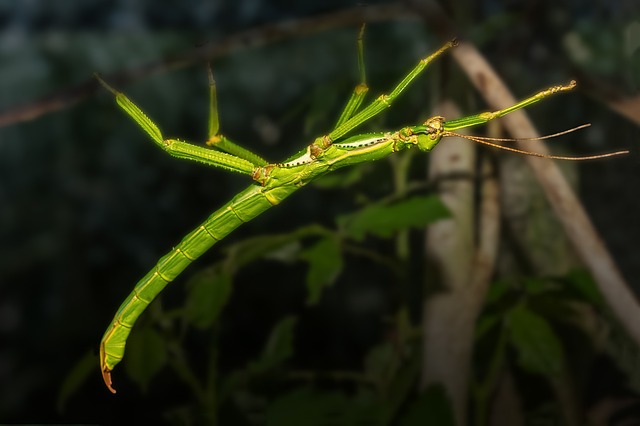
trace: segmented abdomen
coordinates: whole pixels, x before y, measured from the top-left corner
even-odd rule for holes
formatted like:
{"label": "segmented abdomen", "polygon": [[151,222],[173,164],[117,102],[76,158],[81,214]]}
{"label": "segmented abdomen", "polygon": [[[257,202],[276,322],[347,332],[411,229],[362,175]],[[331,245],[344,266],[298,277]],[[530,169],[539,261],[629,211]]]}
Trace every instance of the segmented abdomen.
{"label": "segmented abdomen", "polygon": [[281,187],[271,190],[258,185],[251,185],[210,216],[197,228],[184,237],[176,247],[160,259],[154,268],[137,283],[134,289],[119,308],[103,337],[100,350],[102,368],[110,371],[122,359],[127,339],[131,329],[139,316],[168,283],[172,281],[193,261],[202,255],[212,246],[242,224],[254,218],[295,191],[296,187]]}

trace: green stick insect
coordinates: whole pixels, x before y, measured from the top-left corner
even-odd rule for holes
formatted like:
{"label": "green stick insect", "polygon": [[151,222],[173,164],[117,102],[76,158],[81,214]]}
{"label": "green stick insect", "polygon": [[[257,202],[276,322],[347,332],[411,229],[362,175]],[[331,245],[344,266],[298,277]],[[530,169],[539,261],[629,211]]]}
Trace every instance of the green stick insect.
{"label": "green stick insect", "polygon": [[[239,226],[253,219],[317,178],[338,168],[381,159],[399,151],[414,148],[427,152],[433,149],[444,136],[459,136],[455,130],[479,125],[533,104],[551,95],[573,89],[576,82],[551,87],[504,109],[451,120],[438,116],[427,119],[424,123],[389,132],[360,134],[348,137],[349,133],[389,107],[432,61],[457,44],[455,40],[448,42],[435,52],[421,60],[397,85],[390,93],[381,95],[364,107],[362,103],[368,90],[365,80],[361,31],[358,41],[358,59],[361,81],[354,90],[335,126],[328,134],[318,137],[302,150],[280,163],[270,163],[259,156],[239,146],[218,132],[219,128],[215,86],[210,72],[210,106],[208,147],[197,146],[177,139],[165,139],[157,126],[128,98],[97,77],[101,84],[115,95],[117,104],[143,129],[157,145],[171,155],[250,176],[254,182],[213,213],[200,225],[188,234],[141,279],[119,308],[103,336],[100,346],[100,367],[105,384],[113,394],[111,372],[123,358],[128,337],[138,317],[162,290],[195,260]],[[558,159],[588,159],[621,154],[622,152],[586,157],[558,157],[523,151],[494,144],[490,138],[468,137],[474,141],[525,154]]]}

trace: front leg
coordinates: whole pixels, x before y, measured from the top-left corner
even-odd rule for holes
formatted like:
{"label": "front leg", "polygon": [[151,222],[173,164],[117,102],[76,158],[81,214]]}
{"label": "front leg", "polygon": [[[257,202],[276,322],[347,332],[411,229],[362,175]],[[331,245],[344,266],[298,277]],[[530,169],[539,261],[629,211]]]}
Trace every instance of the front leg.
{"label": "front leg", "polygon": [[364,59],[364,53],[363,40],[365,25],[363,24],[360,30],[357,41],[358,61],[358,65],[360,76],[360,82],[354,89],[341,114],[340,115],[334,128],[341,126],[345,122],[357,113],[369,89],[366,83],[366,77]]}
{"label": "front leg", "polygon": [[[96,75],[97,79],[104,87],[115,95],[117,104],[147,133],[155,144],[174,157],[186,159],[198,162],[210,166],[222,168],[234,172],[250,175],[254,172],[254,169],[260,165],[253,162],[245,158],[192,144],[180,140],[172,139],[164,139],[162,133],[155,123],[147,117],[145,113],[127,97],[122,93],[109,86],[106,82]],[[266,164],[266,161],[262,160],[262,164]]]}
{"label": "front leg", "polygon": [[[359,57],[359,64],[361,68],[361,84],[357,86],[353,94],[341,116],[336,127],[327,135],[317,138],[309,148],[311,157],[316,158],[333,143],[347,134],[362,124],[389,108],[392,104],[430,63],[449,49],[457,45],[457,40],[452,40],[444,44],[440,49],[419,61],[417,65],[402,79],[390,93],[380,95],[365,107],[358,111],[365,94],[368,89],[364,81],[364,64],[362,60],[362,34],[358,41]],[[363,92],[358,94],[360,87]]]}

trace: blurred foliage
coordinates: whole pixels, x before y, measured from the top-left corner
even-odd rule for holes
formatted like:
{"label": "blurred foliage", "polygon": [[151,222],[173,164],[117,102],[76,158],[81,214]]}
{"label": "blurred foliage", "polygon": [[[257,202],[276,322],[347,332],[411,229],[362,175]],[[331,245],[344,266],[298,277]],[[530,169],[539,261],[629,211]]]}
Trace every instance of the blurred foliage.
{"label": "blurred foliage", "polygon": [[[388,162],[336,173],[237,231],[203,258],[163,294],[135,328],[124,368],[114,372],[119,394],[113,398],[103,387],[97,365],[97,344],[118,303],[153,263],[189,230],[248,183],[243,178],[165,157],[117,110],[110,95],[105,92],[78,105],[0,130],[0,421],[120,424],[130,422],[190,424],[197,420],[226,420],[221,424],[299,424],[305,414],[322,424],[415,424],[416,419],[453,424],[442,389],[416,390],[420,353],[417,302],[422,286],[422,245],[417,231],[411,233],[412,262],[396,259],[393,232],[407,232],[443,215],[433,200],[421,192],[396,200]],[[76,2],[0,2],[0,107],[6,110],[85,81],[96,71],[103,73],[135,68],[260,24],[338,10],[345,2],[218,2],[199,0],[162,5],[149,0],[91,1]],[[585,404],[639,391],[637,350],[607,319],[606,310],[588,277],[576,276],[495,284],[478,327],[474,408],[485,413],[500,373],[508,369],[515,376],[531,419],[544,418],[555,401],[549,388],[570,377],[583,392]],[[638,8],[633,0],[595,1],[566,0],[561,2],[449,2],[463,36],[473,40],[519,96],[579,74],[593,77],[629,97],[639,86]],[[355,28],[333,30],[223,57],[212,65],[218,85],[222,131],[271,160],[282,159],[331,126],[356,79]],[[640,252],[634,248],[640,236],[638,226],[637,171],[617,163],[602,162],[581,166],[585,204],[628,278],[640,274]],[[200,142],[206,133],[207,109],[206,65],[199,64],[179,71],[158,74],[121,89],[149,113],[166,134]],[[593,124],[570,149],[596,151],[637,141],[637,128],[609,111],[597,100],[576,92],[529,111],[541,130],[554,131],[587,121]],[[368,80],[374,94],[386,89],[439,41],[417,20],[368,25],[365,46]],[[372,121],[370,130],[388,129],[422,120],[442,93],[457,97],[468,114],[484,108],[458,70],[445,58],[385,115]],[[422,180],[424,173],[416,156],[404,178]],[[401,221],[387,217],[405,212],[420,212]]]}
{"label": "blurred foliage", "polygon": [[[377,224],[398,222],[398,212],[412,213],[411,206],[417,207],[422,214],[422,226],[443,217],[443,207],[432,199],[415,197],[406,201],[378,205],[375,212],[368,206],[352,216],[365,215],[370,221],[345,221],[335,230],[314,226],[300,228],[290,233],[251,237],[224,248],[225,258],[193,275],[186,285],[189,291],[185,305],[168,311],[156,308],[146,322],[135,328],[130,337],[124,362],[126,374],[146,395],[153,379],[168,365],[172,366],[180,377],[191,389],[199,405],[191,406],[189,423],[205,421],[207,415],[220,416],[211,408],[229,405],[249,422],[252,416],[264,417],[267,424],[299,424],[305,417],[312,424],[388,424],[411,391],[417,379],[419,358],[416,336],[405,313],[401,313],[393,327],[396,333],[404,338],[395,342],[385,341],[370,351],[365,361],[365,371],[287,371],[288,364],[294,355],[297,316],[288,316],[278,322],[271,331],[261,354],[241,369],[224,376],[216,363],[208,363],[209,372],[193,371],[195,363],[178,361],[192,358],[183,348],[191,333],[190,328],[201,329],[207,335],[214,331],[209,354],[199,354],[206,359],[218,359],[217,353],[223,349],[217,329],[224,326],[219,314],[229,302],[235,274],[263,259],[289,264],[297,259],[308,264],[307,277],[308,303],[315,304],[321,300],[323,288],[332,283],[341,272],[344,257],[353,241],[364,242],[361,233],[378,228]],[[59,404],[63,406],[83,384],[82,376],[88,377],[95,372],[84,368],[84,357],[63,383],[64,397]],[[357,389],[354,396],[314,388],[324,381],[353,382]],[[246,407],[235,399],[239,394],[261,402],[262,412],[256,407],[250,408],[251,416],[244,412]],[[415,223],[399,221],[396,231],[411,228]],[[286,257],[272,255],[284,247],[291,247]],[[309,382],[301,387],[292,387],[291,381]],[[217,377],[217,381],[202,383],[201,378]],[[367,254],[366,244],[357,251],[361,256]],[[294,389],[280,397],[281,389]],[[394,233],[387,233],[389,239]]]}

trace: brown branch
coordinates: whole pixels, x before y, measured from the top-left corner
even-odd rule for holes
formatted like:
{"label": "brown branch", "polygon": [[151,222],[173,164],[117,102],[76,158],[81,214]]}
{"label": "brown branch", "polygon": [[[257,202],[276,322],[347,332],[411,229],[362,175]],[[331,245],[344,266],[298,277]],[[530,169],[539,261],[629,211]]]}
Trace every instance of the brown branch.
{"label": "brown branch", "polygon": [[[203,63],[240,50],[254,48],[296,37],[301,37],[335,28],[359,25],[364,22],[368,23],[412,18],[406,8],[399,4],[393,3],[385,5],[357,7],[314,17],[283,21],[236,33],[224,39],[195,48],[186,52],[137,67],[106,75],[106,79],[119,86],[123,86],[137,80],[156,74],[186,67],[196,63]],[[96,93],[99,86],[94,79],[89,79],[81,83],[58,91],[23,105],[10,107],[0,112],[0,127],[34,119],[45,114],[69,107]]]}
{"label": "brown branch", "polygon": [[[475,218],[475,186],[472,180],[442,180],[443,175],[476,175],[476,144],[463,138],[452,137],[429,154],[429,180],[439,180],[438,194],[451,213],[451,217],[433,224],[427,228],[427,242],[426,251],[429,263],[438,275],[441,291],[431,291],[424,304],[422,328],[423,338],[423,352],[421,385],[423,389],[435,383],[443,383],[451,402],[458,425],[466,424],[469,387],[476,321],[481,309],[493,275],[499,239],[499,213],[498,188],[494,178],[490,177],[482,179],[477,222]],[[460,116],[460,110],[451,102],[444,102],[435,111],[435,115]],[[489,163],[484,161],[480,176],[490,175]],[[479,237],[476,246],[475,235]]]}
{"label": "brown branch", "polygon": [[[445,143],[429,154],[429,180],[439,180],[437,194],[450,213],[450,217],[430,225],[426,231],[426,255],[429,269],[438,280],[428,280],[431,284],[427,290],[429,296],[425,299],[422,312],[422,343],[423,347],[421,387],[426,390],[431,384],[442,383],[445,388],[457,418],[457,424],[466,424],[466,409],[474,327],[476,315],[474,290],[469,287],[473,276],[474,252],[474,180],[446,180],[441,178],[450,174],[474,174],[477,146],[470,141],[459,137],[452,137]],[[459,114],[459,109],[451,102],[444,101],[435,108],[434,115],[450,116]]]}
{"label": "brown branch", "polygon": [[640,126],[640,95],[637,96],[622,98],[609,98],[598,96],[598,98],[603,100],[607,106],[619,114]]}
{"label": "brown branch", "polygon": [[[640,315],[640,307],[610,255],[576,195],[553,160],[527,157],[528,162],[579,256],[596,280],[602,293],[616,316],[633,338],[640,346],[640,324],[637,320]],[[491,107],[503,108],[513,104],[517,101],[495,72],[476,49],[468,43],[463,43],[453,55]],[[540,136],[524,112],[519,111],[504,118],[502,122],[514,138],[530,138]],[[537,141],[533,144],[521,144],[521,149],[528,149],[547,154],[548,150],[543,142]]]}
{"label": "brown branch", "polygon": [[630,96],[621,92],[604,81],[587,74],[579,69],[574,69],[575,77],[580,83],[581,91],[588,94],[598,101],[603,103],[612,110],[636,124],[640,126],[640,95]]}
{"label": "brown branch", "polygon": [[[634,295],[625,281],[577,197],[553,160],[527,157],[528,162],[577,253],[598,284],[599,289],[605,298],[614,315],[638,345],[640,345],[640,308]],[[465,42],[452,51],[452,55],[488,103],[493,108],[506,108],[517,101],[490,65],[473,45]],[[514,138],[530,138],[540,136],[524,111],[517,111],[501,119],[502,123]],[[434,2],[429,1],[426,8],[412,2],[413,6],[429,23],[438,22],[433,28],[439,28],[440,34],[450,37],[453,26],[449,24],[447,18]],[[549,153],[543,141],[526,142],[522,148],[544,153]]]}

